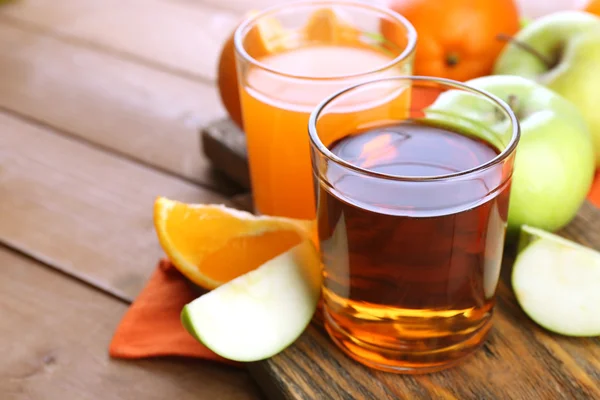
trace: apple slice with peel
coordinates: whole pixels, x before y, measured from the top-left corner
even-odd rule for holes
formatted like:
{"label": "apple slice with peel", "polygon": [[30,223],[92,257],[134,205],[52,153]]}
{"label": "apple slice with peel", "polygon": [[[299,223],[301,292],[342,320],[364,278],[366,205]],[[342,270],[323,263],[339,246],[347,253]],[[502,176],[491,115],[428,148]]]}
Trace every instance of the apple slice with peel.
{"label": "apple slice with peel", "polygon": [[600,336],[600,253],[591,249],[542,230],[524,225],[521,231],[520,251],[515,262],[512,277],[512,284],[517,300],[526,314],[539,325],[553,332],[568,336]]}
{"label": "apple slice with peel", "polygon": [[322,277],[319,254],[311,241],[307,239],[284,253],[268,261],[255,270],[238,277],[191,302],[183,308],[181,317],[184,327],[197,339],[207,347],[224,358],[244,362],[258,361],[275,355],[294,342],[302,333],[310,321],[316,309],[320,294]]}

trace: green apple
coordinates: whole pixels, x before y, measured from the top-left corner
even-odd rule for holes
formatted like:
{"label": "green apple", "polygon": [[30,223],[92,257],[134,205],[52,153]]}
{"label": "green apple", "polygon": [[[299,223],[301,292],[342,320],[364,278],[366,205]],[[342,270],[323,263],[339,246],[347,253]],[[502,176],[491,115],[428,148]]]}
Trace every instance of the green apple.
{"label": "green apple", "polygon": [[523,28],[531,23],[532,19],[524,17],[520,19],[520,27]]}
{"label": "green apple", "polygon": [[188,332],[207,347],[224,358],[243,362],[258,361],[272,356],[283,350],[298,338],[309,323],[317,307],[321,289],[321,266],[319,254],[311,241],[307,239],[295,247],[263,264],[259,268],[241,276],[201,296],[184,307],[181,316],[182,323]]}
{"label": "green apple", "polygon": [[[479,78],[466,82],[468,86],[491,93],[509,104],[519,121],[521,129],[521,138],[517,148],[511,188],[508,222],[509,233],[514,236],[521,225],[525,224],[552,231],[564,226],[574,217],[591,187],[595,169],[592,142],[587,126],[580,112],[573,104],[554,92],[531,80],[516,76],[502,76],[498,75]],[[451,90],[442,94],[427,110],[427,118],[440,120],[450,125],[467,130],[502,149],[506,147],[511,135],[508,118],[497,112],[492,103],[465,91]]]}
{"label": "green apple", "polygon": [[512,284],[517,300],[526,314],[537,323],[550,331],[569,336],[600,336],[600,313],[597,308],[600,303],[600,253],[563,238],[535,228],[523,226],[519,253],[514,264],[512,275]]}
{"label": "green apple", "polygon": [[562,11],[545,16],[530,23],[515,36],[513,41],[505,47],[495,63],[494,74],[507,75],[517,75],[536,80],[574,103],[580,110],[589,126],[593,138],[596,157],[596,165],[600,166],[600,80],[600,18],[589,13],[578,11]]}

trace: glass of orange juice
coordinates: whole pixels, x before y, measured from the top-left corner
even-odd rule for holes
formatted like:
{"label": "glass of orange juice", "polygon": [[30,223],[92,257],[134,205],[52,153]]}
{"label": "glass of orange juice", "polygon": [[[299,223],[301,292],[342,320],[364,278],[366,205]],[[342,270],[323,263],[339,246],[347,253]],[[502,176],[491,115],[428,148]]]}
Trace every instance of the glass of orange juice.
{"label": "glass of orange juice", "polygon": [[[304,1],[279,5],[255,14],[241,24],[235,33],[235,48],[244,130],[246,134],[255,211],[260,214],[306,219],[315,219],[315,202],[307,126],[310,113],[323,99],[345,87],[379,77],[411,74],[417,33],[405,18],[389,9],[375,5],[348,1]],[[337,116],[329,116],[329,124],[344,124],[352,115],[348,113],[341,113]]]}

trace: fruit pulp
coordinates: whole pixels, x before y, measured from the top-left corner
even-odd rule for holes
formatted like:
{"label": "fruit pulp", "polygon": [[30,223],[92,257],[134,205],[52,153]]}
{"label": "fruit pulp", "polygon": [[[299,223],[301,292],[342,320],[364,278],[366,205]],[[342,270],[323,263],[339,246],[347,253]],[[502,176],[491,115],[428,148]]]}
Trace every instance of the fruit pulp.
{"label": "fruit pulp", "polygon": [[[498,282],[506,227],[510,179],[473,178],[461,180],[460,184],[450,181],[436,186],[434,193],[418,190],[424,183],[389,182],[368,186],[367,178],[341,173],[326,184],[319,184],[317,212],[320,244],[324,266],[324,312],[326,327],[335,342],[352,357],[374,368],[403,373],[430,372],[448,367],[470,353],[482,343],[490,326],[496,287]],[[429,177],[465,171],[485,164],[499,154],[498,148],[464,133],[418,121],[407,121],[393,126],[387,126],[347,136],[329,146],[333,153],[352,164],[372,171],[406,177]],[[484,181],[505,181],[496,191]],[[406,185],[395,192],[390,185]],[[476,199],[462,204],[457,198]],[[407,199],[413,203],[399,205]]]}
{"label": "fruit pulp", "polygon": [[[270,55],[257,59],[261,64],[273,70],[285,72],[286,76],[270,72],[261,67],[251,66],[242,81],[240,93],[247,144],[254,201],[256,211],[261,214],[304,219],[315,219],[315,202],[307,128],[309,115],[318,104],[334,92],[357,83],[361,78],[355,75],[378,70],[392,62],[393,56],[381,50],[363,45],[330,45],[324,44],[302,47]],[[410,63],[403,63],[369,75],[369,78],[406,74],[410,74]],[[329,119],[331,124],[340,124],[352,119],[352,114],[345,113]],[[299,79],[290,76],[312,77]]]}

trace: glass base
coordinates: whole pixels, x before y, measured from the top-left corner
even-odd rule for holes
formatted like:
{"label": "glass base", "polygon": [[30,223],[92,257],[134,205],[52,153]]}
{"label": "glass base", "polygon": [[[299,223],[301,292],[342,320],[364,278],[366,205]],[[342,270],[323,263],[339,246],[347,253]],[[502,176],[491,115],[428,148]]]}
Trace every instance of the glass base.
{"label": "glass base", "polygon": [[492,325],[491,316],[477,331],[473,332],[463,341],[448,347],[414,351],[409,350],[410,345],[399,341],[397,346],[391,347],[385,347],[377,346],[352,336],[335,322],[324,308],[323,315],[326,329],[333,342],[351,358],[368,367],[387,372],[402,374],[422,374],[435,372],[450,368],[462,362],[472,354],[483,344]]}

